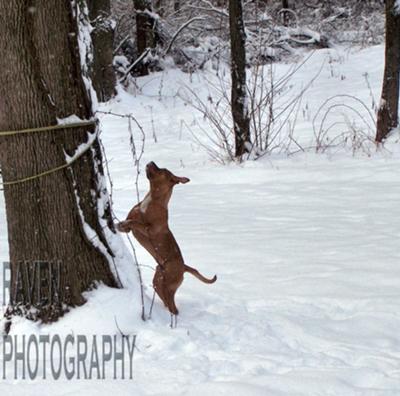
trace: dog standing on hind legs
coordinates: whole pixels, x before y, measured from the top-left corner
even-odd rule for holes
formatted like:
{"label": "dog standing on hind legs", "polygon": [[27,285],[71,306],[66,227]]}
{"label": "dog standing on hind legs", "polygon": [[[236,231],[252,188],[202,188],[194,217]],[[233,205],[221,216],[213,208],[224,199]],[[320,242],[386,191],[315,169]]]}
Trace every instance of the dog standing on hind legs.
{"label": "dog standing on hind legs", "polygon": [[160,169],[153,161],[146,165],[146,175],[150,183],[150,190],[141,202],[133,207],[125,220],[117,224],[117,230],[127,233],[131,231],[140,244],[156,259],[157,265],[153,281],[153,286],[155,291],[172,315],[178,315],[178,310],[176,306],[174,297],[177,290],[183,282],[184,273],[188,272],[203,282],[210,284],[217,280],[216,275],[211,279],[206,278],[195,269],[185,264],[181,251],[168,225],[168,205],[174,186],[180,183],[184,184],[190,181],[188,178],[176,176],[166,169]]}

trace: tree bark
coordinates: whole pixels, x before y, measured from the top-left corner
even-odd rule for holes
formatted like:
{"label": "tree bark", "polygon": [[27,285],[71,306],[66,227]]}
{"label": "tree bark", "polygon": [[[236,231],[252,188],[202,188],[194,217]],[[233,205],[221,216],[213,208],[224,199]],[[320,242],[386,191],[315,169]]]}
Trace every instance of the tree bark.
{"label": "tree bark", "polygon": [[180,0],[174,0],[174,10],[175,12],[179,11],[181,6],[180,4]]}
{"label": "tree bark", "polygon": [[282,6],[283,12],[282,14],[283,18],[283,22],[284,26],[289,26],[289,13],[285,10],[289,9],[289,1],[287,0],[282,0]]}
{"label": "tree bark", "polygon": [[[111,271],[109,261],[113,254],[105,235],[113,227],[108,204],[103,209],[98,200],[106,192],[101,184],[102,170],[102,157],[97,137],[92,148],[68,168],[30,181],[4,187],[11,268],[11,303],[5,316],[22,315],[34,320],[39,319],[45,322],[58,320],[68,307],[82,305],[85,301],[81,293],[91,288],[97,281],[116,288],[117,283]],[[77,16],[69,1],[39,2],[22,0],[0,1],[0,35],[1,39],[0,76],[0,130],[17,130],[58,124],[57,120],[74,114],[83,119],[90,119],[93,115],[87,89],[84,84],[79,55]],[[5,137],[0,137],[0,163],[4,182],[11,181],[34,175],[66,163],[65,153],[73,156],[79,145],[87,142],[89,133],[94,133],[94,127],[81,127],[72,129]],[[18,269],[23,262],[29,265],[39,260],[46,262],[61,261],[60,285],[57,301],[47,305],[38,297],[41,284],[33,279],[33,300],[28,302],[29,288],[24,284],[23,293],[17,293]],[[36,313],[28,310],[33,306],[37,308]]]}
{"label": "tree bark", "polygon": [[230,36],[231,44],[231,77],[232,81],[231,96],[231,107],[234,126],[235,144],[235,156],[240,159],[244,153],[249,152],[250,140],[250,133],[249,118],[247,106],[246,81],[246,64],[245,41],[245,35],[243,19],[242,4],[242,0],[229,0],[229,7]]}
{"label": "tree bark", "polygon": [[92,82],[95,90],[100,101],[104,102],[112,98],[115,94],[115,86],[116,80],[113,65],[113,51],[114,29],[113,21],[110,18],[111,11],[110,0],[96,0],[88,2],[89,8],[89,13],[93,30],[91,34],[94,51],[94,57],[92,67]]}
{"label": "tree bark", "polygon": [[165,5],[163,0],[156,0],[154,4],[154,8],[157,13],[161,16],[163,16],[165,11]]}
{"label": "tree bark", "polygon": [[[155,47],[157,41],[153,26],[154,22],[153,18],[148,14],[147,15],[145,11],[151,12],[151,6],[148,0],[134,0],[134,5],[137,12],[136,15],[136,29],[137,47],[138,57],[145,52],[147,48],[151,48]],[[149,73],[148,68],[145,62],[141,62],[136,69],[139,76],[147,75]]]}
{"label": "tree bark", "polygon": [[395,10],[395,0],[386,0],[386,26],[385,49],[385,65],[382,90],[380,106],[378,110],[377,119],[377,125],[376,142],[382,142],[393,128],[397,127],[398,123],[399,82],[400,62],[400,10]]}

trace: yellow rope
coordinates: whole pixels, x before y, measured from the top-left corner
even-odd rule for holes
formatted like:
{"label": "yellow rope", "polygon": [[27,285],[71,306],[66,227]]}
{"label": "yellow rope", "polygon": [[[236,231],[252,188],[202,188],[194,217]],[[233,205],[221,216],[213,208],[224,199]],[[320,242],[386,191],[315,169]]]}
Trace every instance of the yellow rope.
{"label": "yellow rope", "polygon": [[[54,126],[41,127],[37,128],[32,128],[20,130],[12,131],[6,131],[0,132],[0,136],[8,136],[38,132],[43,132],[61,129],[75,128],[85,126],[94,125],[98,124],[96,120],[90,120],[88,121],[84,121],[73,123],[65,124],[61,124]],[[12,181],[8,181],[0,182],[0,187],[5,186],[9,186],[18,184],[33,180],[53,173],[58,171],[69,167],[77,160],[85,154],[92,146],[96,139],[92,139],[94,140],[88,144],[88,146],[77,155],[70,162],[40,173],[32,176],[27,177]]]}
{"label": "yellow rope", "polygon": [[95,120],[90,120],[86,121],[82,121],[73,123],[62,124],[59,124],[54,126],[50,126],[34,128],[30,128],[26,129],[11,131],[2,131],[0,132],[0,136],[10,136],[14,135],[31,133],[38,132],[43,132],[55,130],[64,129],[74,128],[93,125],[96,125],[97,121]]}
{"label": "yellow rope", "polygon": [[13,181],[4,182],[0,183],[0,185],[6,186],[13,185],[33,180],[40,177],[45,176],[63,169],[67,168],[89,150],[95,141],[95,138],[88,146],[71,161],[65,164],[51,169],[35,175]]}

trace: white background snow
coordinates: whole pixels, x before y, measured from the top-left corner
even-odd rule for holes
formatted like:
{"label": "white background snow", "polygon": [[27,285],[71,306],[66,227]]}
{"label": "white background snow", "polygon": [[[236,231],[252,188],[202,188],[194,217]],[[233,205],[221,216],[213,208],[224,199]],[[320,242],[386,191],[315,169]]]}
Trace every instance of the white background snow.
{"label": "white background snow", "polygon": [[[276,155],[238,165],[223,166],[212,162],[183,125],[183,120],[194,128],[204,122],[198,113],[177,97],[176,92],[186,83],[206,98],[207,90],[201,75],[188,76],[178,71],[172,70],[136,80],[141,92],[134,96],[123,92],[101,110],[134,114],[146,132],[146,144],[139,181],[141,198],[149,187],[143,171],[145,163],[151,160],[181,176],[189,177],[192,182],[175,188],[170,205],[170,224],[187,263],[207,276],[218,275],[218,282],[208,286],[187,274],[176,299],[180,312],[177,329],[169,329],[169,314],[157,298],[151,322],[141,322],[135,267],[127,265],[119,270],[126,288],[115,290],[104,287],[89,293],[87,305],[73,311],[53,326],[44,326],[20,320],[13,324],[12,334],[118,334],[114,318],[123,332],[137,335],[133,380],[1,380],[0,391],[6,395],[146,395],[246,395],[291,396],[330,395],[400,396],[400,203],[400,158],[394,136],[388,150],[368,155],[338,152],[327,154],[301,153],[292,156]],[[294,83],[300,87],[312,78],[325,59],[324,69],[302,101],[309,115],[297,121],[296,134],[305,141],[312,136],[311,119],[322,102],[333,94],[352,94],[371,105],[371,96],[363,75],[367,71],[375,99],[379,98],[383,65],[383,46],[360,51],[320,50],[295,76]],[[114,210],[121,220],[136,202],[135,173],[130,151],[126,120],[100,114],[103,127],[103,137],[114,185]],[[152,293],[151,286],[153,259],[135,242],[147,289],[147,310]],[[4,199],[0,197],[0,262],[8,259]],[[135,137],[140,143],[140,135],[133,125]],[[157,143],[152,139],[153,125],[157,136]],[[277,72],[288,67],[277,64]]]}

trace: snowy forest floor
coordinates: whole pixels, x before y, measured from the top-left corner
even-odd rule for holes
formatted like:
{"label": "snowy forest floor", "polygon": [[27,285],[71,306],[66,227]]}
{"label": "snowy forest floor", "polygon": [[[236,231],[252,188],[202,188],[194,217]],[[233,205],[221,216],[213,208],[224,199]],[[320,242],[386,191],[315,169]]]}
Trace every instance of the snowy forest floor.
{"label": "snowy forest floor", "polygon": [[[200,114],[184,103],[175,93],[188,83],[203,96],[208,96],[201,75],[188,76],[174,69],[136,80],[142,92],[134,96],[120,91],[118,98],[102,106],[102,110],[133,114],[145,129],[146,141],[139,182],[140,197],[144,196],[149,186],[142,169],[150,159],[180,176],[190,177],[191,183],[175,187],[170,205],[170,224],[187,263],[207,276],[218,275],[218,282],[208,286],[187,274],[176,299],[180,312],[177,329],[169,329],[169,314],[157,298],[152,321],[141,322],[135,267],[128,265],[118,270],[126,287],[120,291],[102,287],[88,294],[88,303],[50,327],[19,320],[12,326],[12,334],[118,334],[114,317],[124,333],[137,335],[133,380],[8,380],[0,382],[1,394],[34,395],[196,395],[291,396],[330,395],[396,396],[400,394],[400,251],[399,247],[400,229],[400,158],[394,135],[384,151],[368,155],[337,150],[323,154],[301,153],[292,156],[274,155],[239,165],[222,165],[212,162],[185,127],[182,120],[196,130],[196,125],[206,125]],[[383,66],[383,46],[352,52],[320,50],[295,76],[294,85],[310,81],[325,59],[330,59],[303,99],[308,115],[296,123],[296,134],[305,141],[312,136],[311,119],[322,102],[333,94],[352,94],[371,104],[371,93],[363,76],[367,71],[375,99],[379,98]],[[129,144],[126,120],[100,114],[103,127],[102,135],[114,185],[114,211],[121,220],[136,202],[135,175]],[[150,302],[153,259],[135,242],[147,289],[146,309]],[[4,200],[0,197],[0,261],[8,259]],[[140,147],[140,135],[133,125],[136,140]],[[153,126],[157,137],[157,143],[152,139]],[[275,65],[278,71],[289,66]]]}

